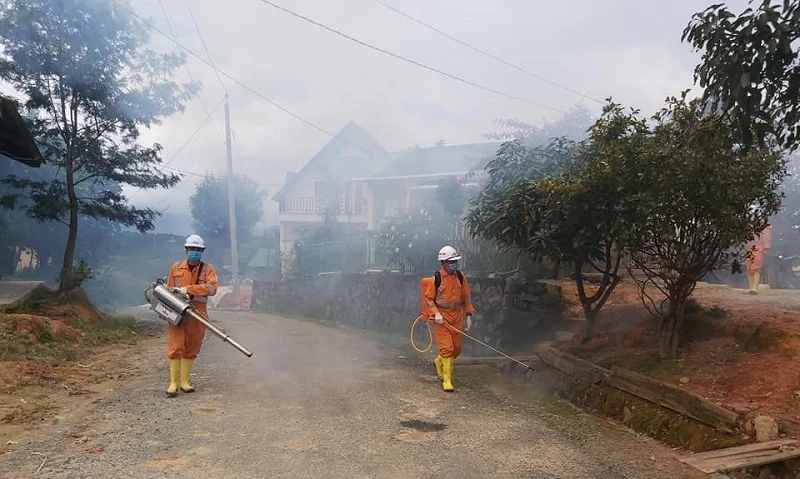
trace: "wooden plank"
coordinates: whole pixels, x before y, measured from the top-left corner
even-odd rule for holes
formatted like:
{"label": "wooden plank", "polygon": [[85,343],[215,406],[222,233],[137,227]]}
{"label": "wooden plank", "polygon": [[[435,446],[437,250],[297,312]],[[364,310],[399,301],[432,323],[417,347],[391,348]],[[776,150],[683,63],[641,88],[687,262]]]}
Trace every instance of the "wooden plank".
{"label": "wooden plank", "polygon": [[686,458],[695,461],[719,458],[741,454],[778,448],[784,446],[797,443],[796,439],[780,439],[776,440],[750,444],[739,446],[713,450],[694,454],[684,457]]}
{"label": "wooden plank", "polygon": [[712,469],[712,470],[733,460],[747,459],[772,456],[781,452],[780,450],[775,448],[771,449],[749,452],[735,455],[713,458],[681,461],[699,469]]}
{"label": "wooden plank", "polygon": [[542,345],[536,348],[536,352],[541,360],[561,371],[575,377],[594,384],[598,384],[602,382],[609,376],[610,372],[606,369],[572,355],[553,348],[548,345]]}
{"label": "wooden plank", "polygon": [[696,468],[708,474],[718,472],[730,471],[790,460],[800,457],[800,448],[789,451],[781,452],[763,457],[748,457],[740,458],[736,456],[731,456],[725,461],[718,461],[714,464],[710,465],[704,465]]}
{"label": "wooden plank", "polygon": [[613,386],[666,408],[687,416],[722,431],[731,432],[738,418],[737,414],[696,395],[675,387],[636,373],[616,367],[612,367],[608,382]]}
{"label": "wooden plank", "polygon": [[770,459],[785,452],[793,452],[795,449],[784,451],[776,449],[764,450],[716,459],[708,460],[704,462],[700,463],[700,470],[708,470],[715,471],[722,470],[731,470],[731,464],[736,464],[755,461],[756,462],[761,462],[765,461],[769,462]]}

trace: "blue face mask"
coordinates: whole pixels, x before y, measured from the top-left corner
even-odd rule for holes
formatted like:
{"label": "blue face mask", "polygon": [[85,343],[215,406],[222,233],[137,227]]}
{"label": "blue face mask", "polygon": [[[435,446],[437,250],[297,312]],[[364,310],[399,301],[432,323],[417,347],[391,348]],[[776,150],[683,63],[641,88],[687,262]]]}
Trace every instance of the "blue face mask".
{"label": "blue face mask", "polygon": [[194,262],[200,262],[202,257],[202,253],[199,251],[189,251],[188,254],[188,260]]}
{"label": "blue face mask", "polygon": [[448,266],[450,270],[454,271],[458,271],[459,269],[459,263],[455,262],[457,263],[449,263]]}

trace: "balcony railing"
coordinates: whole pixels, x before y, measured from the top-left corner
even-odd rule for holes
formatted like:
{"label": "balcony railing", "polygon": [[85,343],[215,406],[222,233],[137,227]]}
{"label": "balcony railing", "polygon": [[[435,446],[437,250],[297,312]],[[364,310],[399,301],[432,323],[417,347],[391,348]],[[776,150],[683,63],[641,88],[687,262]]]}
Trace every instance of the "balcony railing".
{"label": "balcony railing", "polygon": [[[295,197],[283,199],[279,204],[279,213],[299,214],[320,215],[329,204],[327,201],[311,197]],[[349,201],[342,197],[338,202],[338,205],[332,205],[331,213],[338,215],[345,215],[350,214],[359,215],[366,214],[366,202],[362,199],[358,199]]]}

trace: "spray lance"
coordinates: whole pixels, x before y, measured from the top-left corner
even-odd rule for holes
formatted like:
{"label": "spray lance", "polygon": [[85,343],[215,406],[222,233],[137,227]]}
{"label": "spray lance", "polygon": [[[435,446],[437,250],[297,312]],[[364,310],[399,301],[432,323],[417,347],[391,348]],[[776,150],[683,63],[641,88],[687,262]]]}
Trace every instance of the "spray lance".
{"label": "spray lance", "polygon": [[252,353],[247,350],[236,342],[226,333],[193,309],[189,298],[182,294],[174,292],[165,286],[163,278],[159,278],[152,286],[145,291],[145,297],[147,301],[151,306],[150,309],[156,312],[160,318],[165,320],[171,324],[178,326],[188,317],[201,323],[209,330],[225,342],[228,343],[246,356],[251,357]]}
{"label": "spray lance", "polygon": [[[434,281],[434,278],[426,277],[421,279],[421,305],[422,313],[415,318],[411,325],[410,340],[412,347],[419,353],[423,354],[428,352],[433,346],[433,334],[431,328],[431,324],[433,315],[428,307],[425,295],[430,283]],[[451,325],[446,320],[441,323],[451,330],[485,347],[518,364],[533,372],[538,372],[535,368],[483,342],[461,330]],[[418,347],[414,339],[414,332],[420,320],[426,321],[429,339],[427,346],[423,348]]]}

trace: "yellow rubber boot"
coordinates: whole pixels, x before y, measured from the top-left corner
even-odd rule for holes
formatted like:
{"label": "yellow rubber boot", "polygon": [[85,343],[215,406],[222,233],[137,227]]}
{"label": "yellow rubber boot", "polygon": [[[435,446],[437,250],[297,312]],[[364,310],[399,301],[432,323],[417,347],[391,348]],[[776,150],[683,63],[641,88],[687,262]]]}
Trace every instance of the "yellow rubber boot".
{"label": "yellow rubber boot", "polygon": [[166,392],[167,397],[174,397],[177,393],[179,380],[180,376],[181,359],[169,359],[170,384]]}
{"label": "yellow rubber boot", "polygon": [[195,391],[194,387],[189,383],[189,377],[192,369],[193,361],[194,360],[185,358],[181,360],[180,367],[180,390],[186,393],[190,393]]}
{"label": "yellow rubber boot", "polygon": [[757,294],[760,283],[761,276],[760,272],[756,272],[755,274],[754,272],[753,285],[753,292]]}
{"label": "yellow rubber boot", "polygon": [[443,358],[443,379],[442,386],[444,391],[453,392],[454,388],[452,384],[453,358]]}
{"label": "yellow rubber boot", "polygon": [[440,355],[436,355],[438,356],[433,361],[436,368],[436,373],[439,380],[443,380],[443,359]]}

